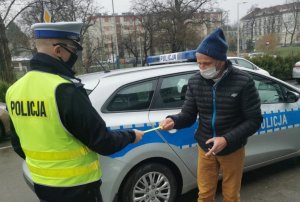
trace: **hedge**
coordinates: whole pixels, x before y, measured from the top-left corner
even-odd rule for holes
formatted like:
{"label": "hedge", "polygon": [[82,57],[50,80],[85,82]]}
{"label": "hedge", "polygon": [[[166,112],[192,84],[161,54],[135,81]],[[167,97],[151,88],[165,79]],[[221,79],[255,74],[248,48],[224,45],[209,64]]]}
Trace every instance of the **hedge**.
{"label": "hedge", "polygon": [[260,57],[255,57],[251,59],[248,59],[258,66],[267,71],[273,76],[278,78],[282,80],[287,80],[292,79],[292,71],[293,67],[296,62],[300,61],[300,55],[293,55],[284,57],[278,56],[265,55]]}

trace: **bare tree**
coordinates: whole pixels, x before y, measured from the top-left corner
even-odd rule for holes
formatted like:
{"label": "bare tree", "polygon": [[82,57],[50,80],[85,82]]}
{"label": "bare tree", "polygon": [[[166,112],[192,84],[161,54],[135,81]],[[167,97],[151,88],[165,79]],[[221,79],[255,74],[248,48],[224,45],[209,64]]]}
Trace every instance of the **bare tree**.
{"label": "bare tree", "polygon": [[[16,18],[18,16],[26,9],[36,3],[33,1],[26,1],[28,2],[13,0],[3,0],[1,1],[0,2],[0,53],[0,79],[5,81],[9,83],[13,82],[15,80],[15,76],[13,70],[11,58],[11,54],[8,45],[8,40],[6,34],[6,30],[7,28]],[[16,4],[21,3],[19,2],[23,2],[17,11],[12,8],[14,8]]]}
{"label": "bare tree", "polygon": [[[22,13],[22,17],[21,24],[30,26],[34,23],[43,21],[42,17],[43,11],[43,3],[46,3],[50,11],[52,16],[52,21],[71,21],[82,20],[84,24],[81,35],[85,34],[89,26],[93,25],[94,18],[90,17],[94,15],[97,8],[93,4],[93,0],[79,1],[81,0],[67,0],[63,1],[55,0],[49,0],[46,2],[41,1],[43,0],[30,0],[26,1],[16,0],[2,0],[0,3],[0,11],[1,9],[0,18],[0,79],[8,82],[12,82],[16,79],[13,71],[11,59],[11,54],[8,47],[8,42],[7,37],[5,31],[10,24]],[[12,9],[17,6],[18,12]]]}
{"label": "bare tree", "polygon": [[6,34],[9,42],[9,48],[11,52],[12,56],[20,55],[26,51],[27,52],[31,52],[28,36],[23,32],[22,32],[20,28],[17,24],[13,22],[14,23],[10,23],[6,30]]}
{"label": "bare tree", "polygon": [[257,14],[262,10],[259,8],[257,8],[257,5],[252,6],[250,9],[249,9],[247,17],[249,21],[248,22],[248,32],[250,32],[250,38],[251,39],[247,40],[251,42],[251,46],[253,46],[252,41],[253,43],[254,33],[254,32],[256,28],[255,24],[257,16]]}
{"label": "bare tree", "polygon": [[[44,5],[45,3],[52,17],[52,22],[67,21],[82,21],[84,25],[81,31],[81,39],[83,40],[84,36],[86,33],[89,27],[95,24],[96,18],[94,17],[96,12],[98,8],[94,4],[94,0],[84,0],[86,1],[78,0],[66,0],[62,1],[58,0],[49,0],[45,2],[41,0],[38,0],[35,6],[28,9],[22,13],[22,18],[21,22],[29,27],[33,24],[39,22],[43,22],[43,19],[41,15],[43,12]],[[89,72],[88,71],[89,66],[84,66],[92,63],[83,63],[81,57],[75,67],[76,71],[81,71],[79,68],[83,65],[85,72]]]}
{"label": "bare tree", "polygon": [[274,33],[276,32],[276,22],[278,18],[276,17],[279,16],[280,16],[280,11],[275,8],[277,7],[272,7],[274,8],[270,9],[271,13],[268,17],[268,22],[267,20],[266,28],[267,34]]}
{"label": "bare tree", "polygon": [[106,62],[107,58],[108,52],[107,54],[105,47],[104,49],[103,37],[100,39],[98,35],[93,34],[88,31],[85,35],[84,39],[85,49],[86,49],[85,53],[85,57],[83,57],[84,70],[86,73],[91,72],[102,70],[107,71],[109,68],[107,61]]}
{"label": "bare tree", "polygon": [[273,32],[274,33],[270,33],[265,35],[258,40],[256,44],[256,49],[261,51],[268,52],[270,50],[274,50],[278,45],[279,39],[278,41],[278,36],[277,34]]}
{"label": "bare tree", "polygon": [[148,1],[134,0],[132,10],[135,12],[138,17],[139,23],[141,25],[140,30],[139,29],[140,35],[139,42],[142,46],[144,59],[143,60],[143,66],[148,56],[148,52],[149,52],[151,56],[155,54],[154,43],[155,34],[159,29],[158,25],[159,25],[158,21],[159,19],[156,13],[151,9],[148,9],[153,6],[151,1]]}
{"label": "bare tree", "polygon": [[286,45],[287,35],[290,34],[290,40],[289,45],[291,46],[293,43],[294,36],[298,25],[299,23],[300,4],[300,0],[293,0],[293,2],[289,4],[286,5],[286,10],[282,17],[283,23],[285,30],[285,44],[283,45]]}
{"label": "bare tree", "polygon": [[[200,13],[204,11],[204,7],[214,1],[210,0],[153,0],[145,1],[141,0],[136,0],[134,5],[137,5],[135,10],[140,10],[139,14],[140,13],[148,13],[155,17],[155,23],[158,23],[159,31],[156,31],[156,34],[159,34],[162,43],[166,43],[166,46],[169,46],[172,52],[182,51],[186,49],[186,41],[189,40],[189,36],[187,34],[190,29],[189,25],[196,22],[200,24],[207,20],[203,16],[199,17]],[[147,2],[147,6],[141,8],[140,4],[141,5],[145,4]]]}
{"label": "bare tree", "polygon": [[30,26],[35,23],[43,22],[42,13],[43,15],[43,6],[45,3],[52,17],[52,22],[67,21],[81,21],[85,24],[81,34],[84,35],[89,26],[92,26],[95,22],[95,18],[91,17],[96,14],[96,8],[93,3],[94,0],[84,0],[86,1],[78,0],[66,0],[62,1],[58,0],[49,0],[46,2],[39,0],[36,5],[31,7],[22,13],[22,18],[21,22],[26,25]]}
{"label": "bare tree", "polygon": [[138,47],[139,43],[138,39],[140,38],[140,34],[137,30],[133,30],[133,31],[128,33],[127,35],[122,37],[122,42],[121,40],[122,45],[126,48],[130,55],[130,52],[135,58],[134,66],[137,66],[139,56]]}
{"label": "bare tree", "polygon": [[284,44],[282,45],[286,46],[287,44],[287,37],[289,33],[288,31],[289,27],[289,23],[287,23],[284,19],[283,14],[282,16],[282,23],[285,31],[284,34]]}

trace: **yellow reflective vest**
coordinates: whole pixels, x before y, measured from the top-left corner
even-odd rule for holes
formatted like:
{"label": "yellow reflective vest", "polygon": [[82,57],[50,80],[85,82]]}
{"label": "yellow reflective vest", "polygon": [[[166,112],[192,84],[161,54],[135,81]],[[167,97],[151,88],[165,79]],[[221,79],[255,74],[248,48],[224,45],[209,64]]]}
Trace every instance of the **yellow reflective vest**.
{"label": "yellow reflective vest", "polygon": [[26,156],[26,162],[34,183],[50,186],[63,187],[67,187],[85,184],[99,180],[101,176],[100,163],[99,165],[98,155],[75,138],[66,130],[61,122],[56,104],[55,93],[57,87],[61,84],[71,82],[59,76],[48,73],[36,71],[30,71],[9,88],[6,95],[6,101],[8,110],[17,134],[20,140],[21,146]]}

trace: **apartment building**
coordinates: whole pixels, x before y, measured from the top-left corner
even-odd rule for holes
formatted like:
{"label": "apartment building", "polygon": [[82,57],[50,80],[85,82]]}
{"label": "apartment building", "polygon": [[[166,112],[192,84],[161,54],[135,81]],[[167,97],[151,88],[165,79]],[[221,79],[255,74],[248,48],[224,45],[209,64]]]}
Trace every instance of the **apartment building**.
{"label": "apartment building", "polygon": [[[275,33],[277,37],[278,45],[284,46],[291,45],[300,45],[300,2],[296,2],[288,4],[281,5],[265,8],[256,8],[254,9],[240,20],[240,31],[241,38],[240,45],[242,50],[247,48],[247,44],[250,40],[254,44],[260,39],[264,36],[273,33]],[[266,46],[269,46],[268,42],[266,42]]]}
{"label": "apartment building", "polygon": [[[88,32],[85,37],[84,42],[84,46],[86,46],[88,51],[86,54],[89,55],[93,54],[98,56],[98,59],[104,62],[113,62],[116,58],[117,55],[124,59],[124,54],[128,54],[121,45],[123,37],[133,33],[140,34],[144,32],[139,19],[138,20],[138,16],[131,13],[124,13],[120,14],[116,14],[112,15],[104,14],[98,14],[94,16],[95,24],[89,28]],[[115,45],[118,44],[118,46]]]}

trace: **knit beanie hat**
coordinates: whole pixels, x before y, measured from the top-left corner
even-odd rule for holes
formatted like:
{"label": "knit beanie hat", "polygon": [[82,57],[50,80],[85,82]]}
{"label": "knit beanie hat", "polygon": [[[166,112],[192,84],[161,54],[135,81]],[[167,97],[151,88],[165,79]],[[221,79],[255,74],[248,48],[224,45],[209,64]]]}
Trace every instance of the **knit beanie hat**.
{"label": "knit beanie hat", "polygon": [[226,61],[227,57],[226,52],[227,54],[228,46],[223,31],[221,28],[217,28],[217,29],[210,33],[200,44],[196,50],[197,53],[201,53],[215,59],[222,61]]}

